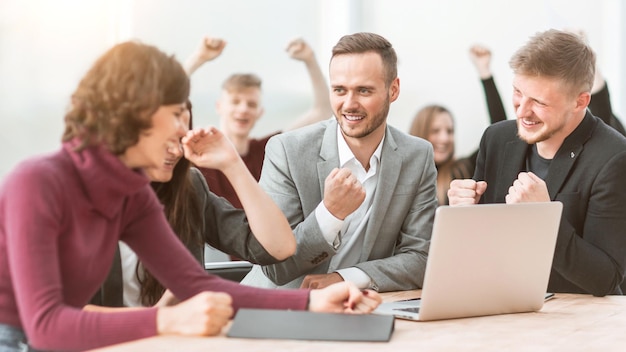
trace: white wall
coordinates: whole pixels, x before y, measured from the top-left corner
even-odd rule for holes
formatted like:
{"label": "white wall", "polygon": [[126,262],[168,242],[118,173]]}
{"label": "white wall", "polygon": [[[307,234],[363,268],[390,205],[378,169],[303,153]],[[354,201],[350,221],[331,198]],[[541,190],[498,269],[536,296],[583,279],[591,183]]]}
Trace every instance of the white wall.
{"label": "white wall", "polygon": [[585,30],[598,54],[600,66],[608,79],[617,115],[626,118],[626,72],[625,68],[626,9],[620,0],[579,1],[569,0],[528,0],[521,2],[494,0],[298,0],[176,0],[1,0],[0,5],[0,137],[4,143],[0,155],[0,179],[18,162],[28,156],[58,149],[63,126],[63,115],[71,94],[78,81],[97,56],[117,41],[134,38],[153,44],[183,60],[194,49],[202,35],[206,33],[225,38],[228,44],[223,56],[201,68],[192,78],[192,99],[196,124],[218,124],[213,106],[222,80],[232,72],[255,72],[263,78],[266,113],[253,134],[260,135],[279,129],[311,103],[310,85],[303,64],[289,59],[283,50],[289,38],[301,36],[311,43],[325,73],[332,47],[341,35],[359,31],[372,31],[382,34],[393,43],[398,53],[401,90],[400,99],[392,105],[389,123],[407,131],[412,115],[424,104],[435,102],[448,106],[457,119],[457,150],[461,156],[474,150],[488,120],[480,83],[466,53],[470,45],[476,41],[490,46],[494,52],[493,69],[510,117],[514,115],[509,106],[511,76],[507,62],[512,53],[535,32],[549,28],[577,27]]}

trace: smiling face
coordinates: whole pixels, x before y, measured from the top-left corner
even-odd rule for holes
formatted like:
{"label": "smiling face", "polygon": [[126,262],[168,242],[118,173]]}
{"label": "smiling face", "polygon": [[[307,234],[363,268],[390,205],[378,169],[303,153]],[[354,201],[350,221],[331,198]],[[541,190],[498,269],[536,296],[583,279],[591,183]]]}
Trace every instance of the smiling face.
{"label": "smiling face", "polygon": [[[183,156],[182,146],[179,141],[179,144],[175,146],[170,146],[167,150],[166,160],[159,166],[144,169],[151,182],[169,182],[173,176],[174,168]],[[180,117],[187,130],[189,129],[190,123],[190,111],[185,107]]]}
{"label": "smiling face", "polygon": [[223,90],[219,99],[216,105],[217,111],[220,117],[221,129],[229,138],[247,138],[252,129],[263,113],[263,109],[261,103],[261,90],[256,87],[246,87],[246,88]]}
{"label": "smiling face", "polygon": [[180,139],[186,134],[189,124],[189,114],[186,110],[185,103],[160,106],[151,117],[152,126],[141,132],[137,143],[127,149],[119,158],[130,168],[141,168],[147,171],[154,172],[162,175],[158,177],[167,177],[171,178],[171,173],[176,163],[182,156],[182,152],[180,148]]}
{"label": "smiling face", "polygon": [[[541,155],[550,159],[558,149],[564,140],[578,125],[584,116],[584,111],[588,102],[587,97],[590,93],[581,93],[577,96],[569,92],[558,79],[546,77],[517,74],[514,78],[513,86],[513,103],[517,118],[518,137],[529,144],[537,144]],[[542,149],[551,151],[546,154],[541,154]]]}
{"label": "smiling face", "polygon": [[452,117],[448,112],[443,111],[441,112],[436,112],[433,117],[431,125],[428,131],[427,140],[432,144],[434,152],[434,160],[436,165],[440,165],[451,159],[453,157],[454,149],[454,123]]}
{"label": "smiling face", "polygon": [[377,144],[384,134],[386,120],[391,102],[397,99],[399,92],[399,81],[396,77],[388,88],[385,84],[385,73],[380,55],[372,51],[360,54],[344,54],[333,57],[330,64],[330,78],[331,90],[330,99],[334,113],[345,139],[349,144],[353,141],[365,141],[369,140]]}

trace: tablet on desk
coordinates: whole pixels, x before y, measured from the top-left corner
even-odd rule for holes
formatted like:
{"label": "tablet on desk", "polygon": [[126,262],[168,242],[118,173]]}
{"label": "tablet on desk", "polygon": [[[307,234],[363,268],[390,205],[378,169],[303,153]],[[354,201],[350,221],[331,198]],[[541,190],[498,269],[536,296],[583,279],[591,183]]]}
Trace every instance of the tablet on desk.
{"label": "tablet on desk", "polygon": [[275,310],[261,309],[245,309],[241,308],[237,313],[230,328],[227,333],[227,337],[266,339],[322,340],[339,341],[359,341],[382,342],[389,341],[394,328],[394,316],[363,314],[320,313],[305,311]]}

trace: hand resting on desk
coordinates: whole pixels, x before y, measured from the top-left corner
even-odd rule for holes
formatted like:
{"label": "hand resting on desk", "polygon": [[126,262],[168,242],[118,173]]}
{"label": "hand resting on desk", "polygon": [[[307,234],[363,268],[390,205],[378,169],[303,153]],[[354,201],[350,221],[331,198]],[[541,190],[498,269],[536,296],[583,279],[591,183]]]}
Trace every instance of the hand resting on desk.
{"label": "hand resting on desk", "polygon": [[[229,294],[217,292],[204,292],[176,305],[159,307],[157,315],[157,328],[159,334],[174,334],[194,336],[210,336],[217,335],[233,316],[232,299]],[[361,291],[353,284],[349,282],[340,282],[322,289],[310,290],[308,311],[319,312],[361,314],[370,313],[382,302],[382,298],[377,292],[370,290]]]}
{"label": "hand resting on desk", "polygon": [[224,326],[228,323],[233,314],[232,299],[230,295],[220,292],[202,292],[176,305],[163,307],[159,308],[157,314],[157,328],[158,334],[173,334],[193,336],[210,336],[219,334]]}
{"label": "hand resting on desk", "polygon": [[340,282],[328,286],[322,289],[312,290],[310,294],[309,310],[316,312],[351,313],[370,313],[381,303],[382,299],[380,295],[376,292],[371,290],[360,290],[353,284],[349,282]]}

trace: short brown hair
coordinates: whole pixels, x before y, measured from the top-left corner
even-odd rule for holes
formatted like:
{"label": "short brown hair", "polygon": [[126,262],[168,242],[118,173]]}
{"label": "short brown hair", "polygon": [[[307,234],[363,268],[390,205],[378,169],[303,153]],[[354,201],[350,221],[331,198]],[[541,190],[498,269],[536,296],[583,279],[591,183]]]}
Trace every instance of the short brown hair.
{"label": "short brown hair", "polygon": [[551,29],[536,34],[521,48],[514,54],[509,63],[515,74],[550,77],[559,79],[567,85],[572,94],[578,94],[582,92],[590,92],[593,85],[595,70],[595,52],[584,42],[582,38],[573,33]]}
{"label": "short brown hair", "polygon": [[357,54],[369,52],[375,52],[381,56],[382,61],[385,72],[385,80],[386,86],[390,86],[393,81],[397,76],[397,57],[394,49],[389,41],[377,34],[365,32],[361,32],[343,36],[333,48],[332,51],[331,61],[336,56],[346,54]]}
{"label": "short brown hair", "polygon": [[113,153],[117,155],[123,154],[127,148],[137,143],[141,131],[151,127],[151,117],[160,106],[186,102],[189,94],[189,79],[179,62],[172,56],[167,55],[155,47],[137,42],[131,41],[116,45],[99,58],[85,75],[72,96],[72,104],[65,117],[65,128],[62,140],[67,141],[77,137],[82,140],[78,150],[90,144],[102,143]]}
{"label": "short brown hair", "polygon": [[251,73],[237,73],[230,76],[224,81],[222,85],[222,89],[231,92],[238,92],[245,89],[250,88],[256,88],[261,89],[262,80],[256,75]]}

